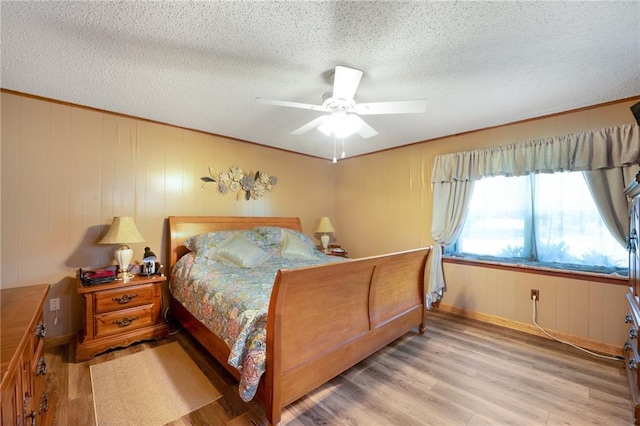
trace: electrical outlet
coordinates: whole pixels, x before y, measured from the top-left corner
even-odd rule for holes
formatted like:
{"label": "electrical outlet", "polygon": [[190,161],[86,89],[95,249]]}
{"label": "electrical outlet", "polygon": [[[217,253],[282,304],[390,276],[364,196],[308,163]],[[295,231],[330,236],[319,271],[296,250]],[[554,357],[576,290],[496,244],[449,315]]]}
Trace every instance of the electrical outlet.
{"label": "electrical outlet", "polygon": [[538,301],[540,300],[539,290],[535,289],[531,289],[531,299],[533,300],[535,295],[535,300]]}
{"label": "electrical outlet", "polygon": [[50,311],[59,311],[60,309],[60,298],[52,298],[54,299],[50,299]]}

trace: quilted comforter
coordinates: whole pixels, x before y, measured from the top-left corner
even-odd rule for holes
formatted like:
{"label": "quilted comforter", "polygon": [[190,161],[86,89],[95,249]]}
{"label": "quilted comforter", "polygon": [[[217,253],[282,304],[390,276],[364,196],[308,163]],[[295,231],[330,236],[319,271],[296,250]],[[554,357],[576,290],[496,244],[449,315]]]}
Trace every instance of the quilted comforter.
{"label": "quilted comforter", "polygon": [[170,290],[174,298],[183,304],[190,312],[228,345],[231,352],[227,362],[240,372],[239,394],[244,401],[249,401],[254,397],[260,378],[265,371],[266,355],[266,333],[267,315],[271,293],[277,271],[344,260],[338,257],[325,255],[319,252],[314,259],[289,259],[275,255],[259,267],[251,268],[242,268],[189,253],[181,258],[174,267],[170,284]]}

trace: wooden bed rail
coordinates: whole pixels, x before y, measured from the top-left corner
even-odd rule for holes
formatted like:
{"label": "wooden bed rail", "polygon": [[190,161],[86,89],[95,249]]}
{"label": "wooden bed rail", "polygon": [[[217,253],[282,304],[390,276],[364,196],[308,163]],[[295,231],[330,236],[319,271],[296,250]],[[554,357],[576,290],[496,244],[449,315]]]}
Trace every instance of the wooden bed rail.
{"label": "wooden bed rail", "polygon": [[326,382],[417,326],[420,332],[424,332],[424,274],[430,247],[392,254],[359,259],[327,265],[278,271],[270,303],[267,330],[267,351],[266,382],[272,384],[264,397],[269,401],[264,404],[267,418],[272,425],[280,422],[280,412],[282,408]]}

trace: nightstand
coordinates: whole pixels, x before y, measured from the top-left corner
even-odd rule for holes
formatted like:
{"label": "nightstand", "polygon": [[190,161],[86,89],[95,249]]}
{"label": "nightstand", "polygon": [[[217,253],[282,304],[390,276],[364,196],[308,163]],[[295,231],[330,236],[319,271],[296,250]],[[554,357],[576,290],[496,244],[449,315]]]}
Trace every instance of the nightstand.
{"label": "nightstand", "polygon": [[78,332],[75,358],[76,362],[87,360],[100,353],[112,348],[125,347],[142,340],[161,339],[168,335],[168,326],[163,322],[162,313],[162,283],[167,280],[165,276],[136,276],[128,281],[118,280],[110,283],[84,287],[78,278],[77,283],[77,291],[82,297],[82,329]]}

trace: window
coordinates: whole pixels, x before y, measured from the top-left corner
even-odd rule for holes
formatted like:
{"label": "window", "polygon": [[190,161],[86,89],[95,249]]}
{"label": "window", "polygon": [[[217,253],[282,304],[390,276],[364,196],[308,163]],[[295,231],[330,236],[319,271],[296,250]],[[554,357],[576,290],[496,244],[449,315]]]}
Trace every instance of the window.
{"label": "window", "polygon": [[516,177],[490,177],[476,181],[463,231],[448,254],[485,259],[521,263],[525,262],[547,267],[609,273],[614,272],[625,274],[628,262],[627,252],[612,236],[601,218],[581,172],[550,173]]}

